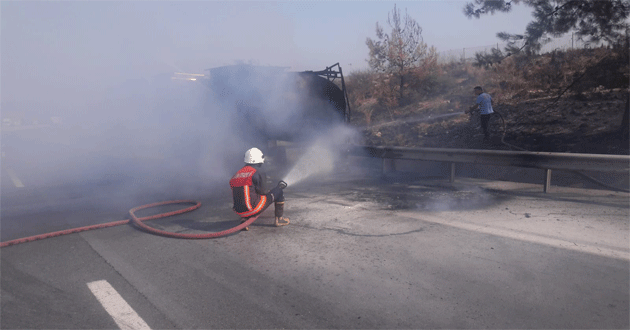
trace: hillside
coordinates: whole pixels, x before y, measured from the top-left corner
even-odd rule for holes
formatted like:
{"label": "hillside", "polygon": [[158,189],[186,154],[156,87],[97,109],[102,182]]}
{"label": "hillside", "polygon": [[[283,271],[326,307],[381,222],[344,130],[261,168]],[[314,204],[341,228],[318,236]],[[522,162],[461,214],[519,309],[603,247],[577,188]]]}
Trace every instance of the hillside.
{"label": "hillside", "polygon": [[[523,149],[534,151],[610,154],[630,154],[628,136],[620,133],[621,121],[627,104],[628,82],[628,65],[624,58],[628,55],[604,48],[592,50],[574,50],[561,53],[547,54],[525,60],[521,59],[512,59],[487,69],[477,68],[468,63],[452,63],[442,66],[431,92],[407,101],[405,106],[388,107],[378,98],[363,98],[351,97],[353,109],[353,124],[362,129],[366,144],[417,147],[512,150]],[[474,101],[473,88],[480,84],[493,97],[495,110],[502,116],[495,115],[490,124],[493,135],[489,141],[483,141],[478,117],[462,114]],[[375,95],[364,90],[352,91],[353,84],[350,78],[349,92]]]}

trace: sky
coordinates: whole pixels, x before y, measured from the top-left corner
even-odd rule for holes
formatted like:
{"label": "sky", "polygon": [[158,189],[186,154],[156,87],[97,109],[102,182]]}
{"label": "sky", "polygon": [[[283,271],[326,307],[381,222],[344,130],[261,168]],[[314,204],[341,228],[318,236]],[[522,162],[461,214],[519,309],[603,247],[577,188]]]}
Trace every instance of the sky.
{"label": "sky", "polygon": [[216,1],[68,1],[50,2],[2,1],[0,5],[1,99],[4,106],[47,104],[68,107],[80,107],[93,100],[101,98],[113,87],[133,79],[150,79],[159,74],[178,72],[203,73],[205,69],[242,62],[264,65],[289,67],[292,71],[319,70],[338,62],[346,73],[367,68],[368,49],[365,43],[366,38],[376,38],[374,25],[378,22],[388,30],[387,17],[395,5],[418,22],[421,27],[424,43],[437,48],[438,52],[497,44],[496,32],[522,32],[531,18],[531,9],[517,5],[511,13],[488,16],[478,19],[468,19],[462,11],[466,1],[315,1],[272,2]]}

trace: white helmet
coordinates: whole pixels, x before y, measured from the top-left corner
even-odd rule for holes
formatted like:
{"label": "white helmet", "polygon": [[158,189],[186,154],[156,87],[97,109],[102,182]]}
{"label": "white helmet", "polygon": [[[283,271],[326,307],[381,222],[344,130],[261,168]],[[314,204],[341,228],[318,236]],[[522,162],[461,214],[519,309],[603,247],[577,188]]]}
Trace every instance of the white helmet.
{"label": "white helmet", "polygon": [[250,164],[260,164],[264,163],[264,156],[262,152],[262,151],[257,148],[252,148],[248,150],[247,150],[245,154],[244,161],[245,163]]}

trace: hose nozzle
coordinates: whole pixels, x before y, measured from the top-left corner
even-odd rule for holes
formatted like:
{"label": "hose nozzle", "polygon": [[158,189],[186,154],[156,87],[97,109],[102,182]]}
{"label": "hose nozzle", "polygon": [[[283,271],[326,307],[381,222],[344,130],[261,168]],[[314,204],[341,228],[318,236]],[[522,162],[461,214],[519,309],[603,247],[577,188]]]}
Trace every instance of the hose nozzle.
{"label": "hose nozzle", "polygon": [[281,180],[278,184],[277,187],[281,189],[285,189],[288,185],[285,181]]}

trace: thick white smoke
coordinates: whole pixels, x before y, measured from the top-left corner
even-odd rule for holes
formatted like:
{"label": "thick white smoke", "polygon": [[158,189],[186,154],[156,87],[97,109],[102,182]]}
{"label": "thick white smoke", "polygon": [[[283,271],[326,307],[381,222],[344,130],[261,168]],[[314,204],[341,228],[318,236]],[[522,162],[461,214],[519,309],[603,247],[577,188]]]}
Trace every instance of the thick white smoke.
{"label": "thick white smoke", "polygon": [[207,87],[190,81],[172,81],[169,75],[149,80],[130,80],[109,90],[104,98],[91,101],[75,114],[61,117],[63,122],[45,128],[3,132],[3,145],[7,162],[15,162],[20,168],[18,172],[32,185],[41,185],[86,182],[116,181],[140,187],[144,183],[168,185],[180,180],[182,184],[219,182],[226,174],[225,156],[235,147],[237,132],[226,125],[232,109],[222,107],[211,101],[213,97]]}
{"label": "thick white smoke", "polygon": [[[347,128],[323,129],[314,126],[307,130],[310,124],[303,116],[309,111],[328,113],[335,111],[330,105],[312,99],[308,89],[301,85],[296,75],[276,74],[244,78],[232,75],[223,80],[228,89],[211,88],[212,82],[172,80],[170,75],[157,76],[150,79],[131,79],[108,89],[105,97],[91,101],[73,116],[64,116],[62,122],[42,130],[31,130],[14,136],[9,133],[3,142],[12,150],[30,150],[19,155],[7,155],[20,163],[31,164],[19,170],[34,185],[52,185],[74,183],[116,183],[125,195],[141,195],[151,190],[173,191],[200,191],[225,188],[230,176],[241,166],[244,152],[251,147],[267,148],[265,136],[256,135],[252,126],[272,134],[278,133],[280,140],[284,131],[289,136],[298,132],[304,143],[312,146],[288,180],[293,184],[311,175],[330,171],[338,153],[337,147],[351,136]],[[218,95],[224,91],[238,91],[237,95]],[[238,111],[252,111],[250,120]]]}
{"label": "thick white smoke", "polygon": [[[308,83],[297,74],[278,74],[291,70],[288,66],[302,61],[290,58],[286,63],[267,60],[277,67],[259,66],[243,75],[229,74],[215,82],[215,74],[202,69],[230,66],[228,56],[257,58],[264,55],[260,52],[241,49],[232,42],[233,37],[219,38],[219,46],[192,47],[205,44],[204,35],[216,36],[215,30],[199,32],[200,23],[188,27],[199,33],[189,35],[176,19],[166,24],[159,13],[172,14],[172,6],[134,3],[42,3],[16,2],[3,4],[2,19],[2,166],[20,179],[27,188],[71,186],[75,196],[88,196],[82,192],[104,189],[119,192],[123,201],[157,191],[169,192],[174,198],[183,193],[206,194],[229,191],[228,180],[243,164],[243,153],[252,146],[269,150],[266,139],[259,133],[277,135],[269,138],[281,140],[299,134],[302,143],[309,144],[323,132],[323,128],[304,119],[305,114],[317,114],[325,119],[336,111],[325,99],[321,90],[313,92]],[[171,79],[180,69],[201,75],[195,81]],[[318,64],[311,67],[301,64],[300,69],[320,70],[325,68]],[[211,51],[221,47],[226,50],[220,59]],[[187,8],[206,8],[205,4],[189,4]],[[270,45],[271,54],[285,48]],[[219,5],[228,9],[233,6],[212,3],[207,6]],[[138,14],[147,19],[138,22]]]}

